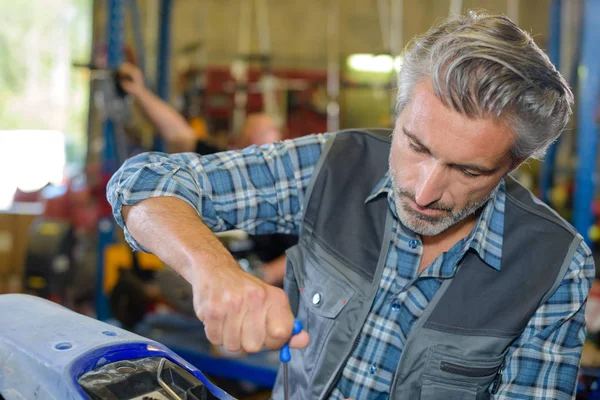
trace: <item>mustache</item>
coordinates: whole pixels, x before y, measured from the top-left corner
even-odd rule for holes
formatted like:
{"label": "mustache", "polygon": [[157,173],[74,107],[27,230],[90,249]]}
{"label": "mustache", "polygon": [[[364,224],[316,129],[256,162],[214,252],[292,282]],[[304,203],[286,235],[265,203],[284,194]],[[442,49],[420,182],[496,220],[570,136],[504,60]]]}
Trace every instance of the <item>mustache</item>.
{"label": "mustache", "polygon": [[[425,208],[433,210],[436,210],[448,212],[452,212],[453,208],[445,205],[436,201],[436,202],[430,204],[426,207]],[[415,203],[416,203],[416,194],[414,194],[407,190],[402,188],[397,188],[396,191],[397,195],[405,197],[411,200]]]}

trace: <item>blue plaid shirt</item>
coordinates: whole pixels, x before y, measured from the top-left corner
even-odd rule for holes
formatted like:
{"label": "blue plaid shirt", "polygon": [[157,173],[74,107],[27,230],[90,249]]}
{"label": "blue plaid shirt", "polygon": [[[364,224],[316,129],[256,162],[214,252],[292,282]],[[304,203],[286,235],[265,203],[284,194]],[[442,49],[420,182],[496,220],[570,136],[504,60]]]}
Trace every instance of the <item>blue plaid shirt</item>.
{"label": "blue plaid shirt", "polygon": [[[263,146],[203,156],[191,153],[168,155],[160,153],[145,153],[128,160],[110,180],[107,190],[107,197],[113,208],[114,217],[124,230],[126,239],[134,249],[143,250],[124,225],[120,210],[123,205],[131,205],[148,197],[171,196],[179,198],[191,205],[214,232],[240,228],[251,233],[299,233],[305,193],[325,142],[331,134],[320,134]],[[501,269],[501,261],[505,198],[504,184],[486,205],[471,234],[459,242],[449,251],[441,255],[419,274],[418,267],[422,252],[422,241],[398,221],[391,193],[391,183],[387,174],[376,184],[368,201],[383,192],[387,193],[391,211],[394,215],[393,233],[386,263],[374,303],[361,332],[358,344],[346,363],[341,377],[330,398],[387,399],[392,378],[403,350],[408,333],[444,280],[453,276],[455,263],[470,247],[492,268]],[[568,399],[573,396],[582,347],[585,337],[585,302],[595,274],[592,256],[588,247],[582,241],[559,288],[536,312],[523,333],[511,347],[504,364],[499,389],[491,398],[519,398]]]}

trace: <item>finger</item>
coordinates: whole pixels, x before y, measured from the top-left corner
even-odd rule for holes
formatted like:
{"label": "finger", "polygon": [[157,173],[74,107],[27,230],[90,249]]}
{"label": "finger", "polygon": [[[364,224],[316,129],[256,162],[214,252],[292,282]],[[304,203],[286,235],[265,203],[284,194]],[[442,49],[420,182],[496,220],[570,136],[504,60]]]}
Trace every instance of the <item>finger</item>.
{"label": "finger", "polygon": [[128,67],[124,65],[117,70],[117,78],[121,81],[133,81],[133,71]]}
{"label": "finger", "polygon": [[126,72],[120,72],[118,76],[120,81],[121,82],[125,84],[129,83],[133,83],[134,80],[132,75]]}
{"label": "finger", "polygon": [[266,319],[267,331],[265,340],[265,344],[269,349],[274,350],[280,349],[284,344],[288,342],[291,337],[293,326],[294,318],[288,303],[286,301],[285,304],[280,304],[274,305],[267,310],[267,315]]}
{"label": "finger", "polygon": [[241,334],[242,349],[248,353],[255,353],[261,351],[264,345],[266,336],[266,311],[263,309],[256,309],[246,312],[242,325]]}
{"label": "finger", "polygon": [[124,81],[120,81],[119,83],[122,88],[125,92],[130,93],[133,91],[134,87],[130,82]]}
{"label": "finger", "polygon": [[223,332],[226,313],[225,308],[218,298],[213,301],[211,301],[203,306],[207,309],[202,313],[205,318],[203,322],[205,327],[205,332],[208,339],[211,343],[217,346],[223,345]]}
{"label": "finger", "polygon": [[222,321],[214,320],[204,324],[205,333],[207,338],[213,345],[218,346],[223,346],[223,326],[224,322]]}
{"label": "finger", "polygon": [[309,345],[310,341],[310,337],[309,335],[306,331],[302,330],[299,334],[293,336],[290,340],[290,347],[293,348],[301,349],[305,348]]}
{"label": "finger", "polygon": [[242,336],[242,348],[249,353],[255,353],[261,351],[265,343],[266,333],[266,320],[267,310],[264,305],[266,294],[262,288],[258,288],[248,293],[247,304],[247,310],[242,325],[241,338]]}
{"label": "finger", "polygon": [[209,324],[204,324],[204,329],[206,337],[209,341],[209,342],[215,346],[222,346],[223,343],[222,338],[222,326],[220,329],[216,326],[213,324],[207,325]]}
{"label": "finger", "polygon": [[229,351],[235,352],[240,350],[241,346],[241,338],[242,322],[244,317],[244,313],[242,307],[242,298],[239,294],[233,293],[234,294],[225,293],[223,300],[227,310],[223,326],[223,346]]}
{"label": "finger", "polygon": [[131,69],[132,66],[133,65],[128,62],[126,61],[122,63],[120,68]]}

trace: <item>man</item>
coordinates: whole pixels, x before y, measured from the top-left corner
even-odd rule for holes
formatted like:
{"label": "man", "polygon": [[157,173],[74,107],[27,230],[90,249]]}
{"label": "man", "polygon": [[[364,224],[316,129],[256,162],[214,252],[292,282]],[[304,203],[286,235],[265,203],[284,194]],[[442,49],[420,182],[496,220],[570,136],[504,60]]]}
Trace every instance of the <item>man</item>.
{"label": "man", "polygon": [[[471,13],[448,20],[415,40],[407,51],[399,75],[398,114],[392,138],[380,132],[351,131],[311,136],[263,147],[199,157],[147,154],[131,160],[113,177],[107,192],[115,214],[132,246],[154,252],[183,275],[195,288],[195,309],[212,343],[256,352],[263,347],[280,348],[291,336],[293,315],[302,321],[306,330],[289,341],[294,350],[289,367],[292,399],[394,399],[571,398],[574,394],[579,360],[585,335],[584,305],[595,272],[590,251],[575,230],[507,174],[530,157],[539,157],[560,134],[571,115],[572,95],[568,85],[529,36],[505,17]],[[289,250],[284,293],[241,272],[211,233],[235,226],[253,232],[300,232],[300,244]],[[278,378],[273,398],[281,398],[282,386]]]}

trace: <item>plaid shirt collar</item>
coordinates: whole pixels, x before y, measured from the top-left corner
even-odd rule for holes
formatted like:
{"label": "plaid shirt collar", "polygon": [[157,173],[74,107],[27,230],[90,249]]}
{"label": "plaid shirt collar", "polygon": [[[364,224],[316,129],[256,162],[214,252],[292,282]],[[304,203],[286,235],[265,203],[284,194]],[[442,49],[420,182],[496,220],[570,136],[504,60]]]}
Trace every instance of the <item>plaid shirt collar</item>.
{"label": "plaid shirt collar", "polygon": [[[505,203],[506,189],[504,179],[500,185],[498,190],[486,204],[483,211],[480,216],[474,229],[467,239],[468,246],[478,253],[479,257],[487,264],[491,267],[497,270],[501,269]],[[389,172],[387,172],[377,183],[371,193],[364,202],[367,203],[383,194],[387,194],[389,204],[391,211],[396,218],[398,217],[393,197],[393,194]]]}

